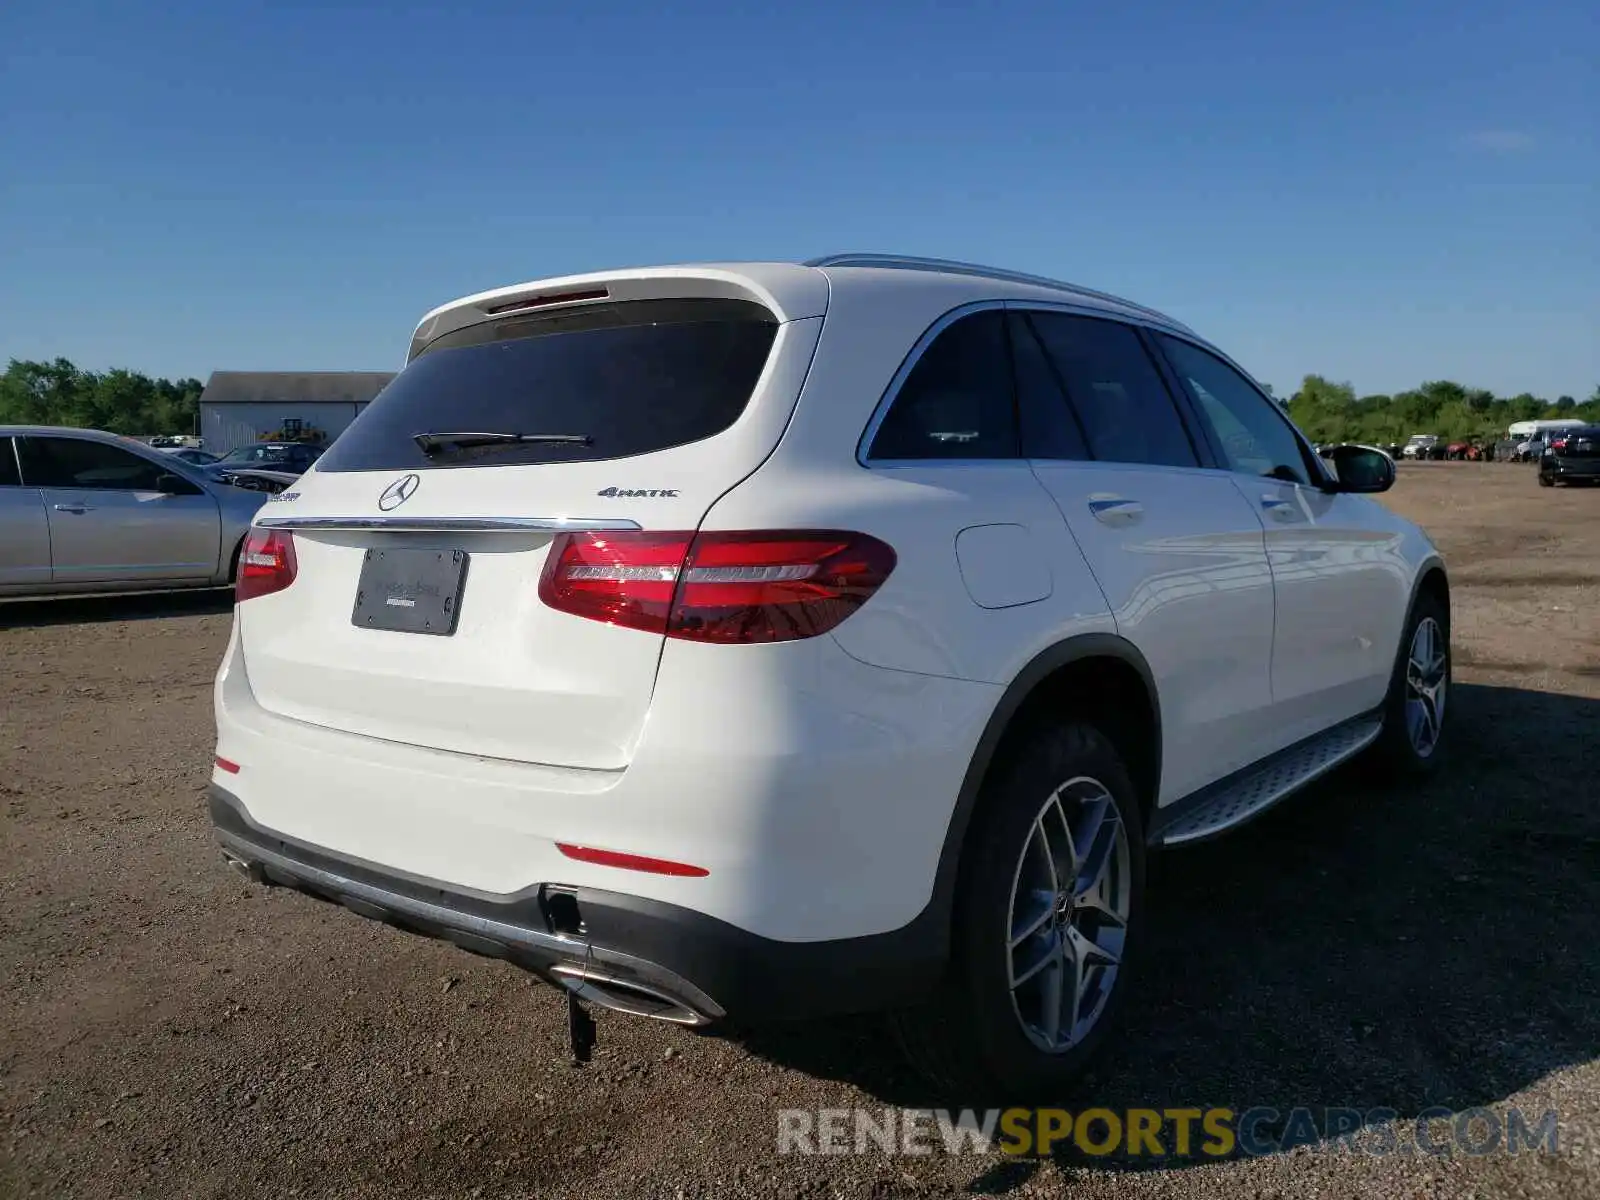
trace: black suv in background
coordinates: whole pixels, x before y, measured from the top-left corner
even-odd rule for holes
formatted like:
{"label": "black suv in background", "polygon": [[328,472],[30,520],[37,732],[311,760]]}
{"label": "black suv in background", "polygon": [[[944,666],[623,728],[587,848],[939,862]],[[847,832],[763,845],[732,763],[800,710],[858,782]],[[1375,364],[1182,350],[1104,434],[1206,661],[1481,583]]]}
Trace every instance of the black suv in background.
{"label": "black suv in background", "polygon": [[266,470],[302,474],[323,454],[326,447],[303,443],[268,442],[242,446],[230,451],[206,467],[207,472],[217,479],[231,471],[249,469]]}
{"label": "black suv in background", "polygon": [[1559,481],[1600,481],[1600,424],[1571,430],[1555,435],[1539,457],[1538,480],[1540,486],[1550,487]]}

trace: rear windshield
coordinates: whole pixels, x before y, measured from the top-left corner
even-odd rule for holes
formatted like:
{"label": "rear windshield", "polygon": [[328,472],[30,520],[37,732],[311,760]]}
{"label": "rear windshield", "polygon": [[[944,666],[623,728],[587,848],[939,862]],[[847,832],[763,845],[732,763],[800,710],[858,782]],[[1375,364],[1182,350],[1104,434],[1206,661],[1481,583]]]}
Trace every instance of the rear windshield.
{"label": "rear windshield", "polygon": [[[674,299],[622,302],[493,320],[449,333],[434,341],[399,374],[336,440],[317,465],[320,472],[495,466],[623,458],[692,443],[726,430],[744,411],[771,351],[778,324],[769,309],[747,301]],[[425,453],[416,435],[463,433],[570,436],[572,441],[512,443]]]}

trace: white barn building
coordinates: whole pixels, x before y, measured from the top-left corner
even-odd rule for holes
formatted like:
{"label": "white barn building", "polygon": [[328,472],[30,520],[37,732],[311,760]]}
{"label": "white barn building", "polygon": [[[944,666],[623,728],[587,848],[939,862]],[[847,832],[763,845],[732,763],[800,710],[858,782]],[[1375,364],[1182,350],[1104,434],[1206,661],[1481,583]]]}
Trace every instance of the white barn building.
{"label": "white barn building", "polygon": [[298,435],[301,439],[331,443],[395,375],[391,372],[259,372],[213,371],[199,400],[200,432],[206,451],[219,455],[242,445]]}

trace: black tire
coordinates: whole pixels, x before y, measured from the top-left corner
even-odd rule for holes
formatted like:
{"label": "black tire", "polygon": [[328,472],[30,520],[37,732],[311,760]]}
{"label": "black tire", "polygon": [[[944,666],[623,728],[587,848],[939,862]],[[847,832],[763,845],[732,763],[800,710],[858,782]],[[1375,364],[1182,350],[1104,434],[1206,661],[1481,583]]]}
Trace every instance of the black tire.
{"label": "black tire", "polygon": [[[1384,707],[1383,728],[1368,759],[1387,778],[1398,781],[1421,781],[1433,775],[1441,766],[1447,752],[1453,665],[1450,643],[1450,616],[1447,605],[1430,591],[1419,595],[1402,634]],[[1442,636],[1443,672],[1437,726],[1431,747],[1425,751],[1419,748],[1408,723],[1407,702],[1411,697],[1408,682],[1408,672],[1417,631],[1427,621],[1432,621]]]}
{"label": "black tire", "polygon": [[1554,487],[1554,479],[1541,472],[1538,476],[1538,484],[1542,487]]}
{"label": "black tire", "polygon": [[[963,850],[951,935],[951,963],[944,982],[928,1003],[890,1016],[899,1040],[912,1064],[950,1100],[1019,1102],[1057,1098],[1101,1048],[1117,1020],[1141,946],[1145,873],[1145,843],[1138,794],[1112,742],[1092,724],[1075,722],[1035,730],[1020,740],[987,779]],[[1117,892],[1126,878],[1128,896],[1119,965],[1094,1022],[1077,1043],[1052,1053],[1030,1042],[1012,998],[1008,969],[1012,893],[1025,847],[1032,853],[1035,822],[1049,800],[1069,782],[1082,777],[1098,782],[1113,800],[1125,834],[1126,860],[1116,856]],[[1049,924],[1037,937],[1060,937]]]}

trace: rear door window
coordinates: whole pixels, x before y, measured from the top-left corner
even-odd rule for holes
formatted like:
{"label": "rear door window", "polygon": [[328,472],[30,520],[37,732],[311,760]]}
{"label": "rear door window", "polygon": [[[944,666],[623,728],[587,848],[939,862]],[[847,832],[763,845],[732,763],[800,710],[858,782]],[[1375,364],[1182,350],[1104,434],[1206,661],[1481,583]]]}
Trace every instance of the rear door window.
{"label": "rear door window", "polygon": [[[745,410],[773,346],[778,324],[770,311],[752,302],[703,298],[622,302],[495,319],[446,334],[429,345],[364,409],[317,462],[321,472],[496,466],[613,459],[655,452],[703,440],[729,428]],[[571,440],[521,442],[425,453],[416,435],[472,432],[527,435],[572,435]]]}
{"label": "rear door window", "polygon": [[0,437],[0,487],[14,487],[22,485],[11,437]]}
{"label": "rear door window", "polygon": [[1019,455],[1014,395],[1003,311],[985,310],[956,319],[926,347],[906,377],[871,442],[867,456],[872,460],[938,460],[1015,459]]}
{"label": "rear door window", "polygon": [[1092,457],[1088,451],[1087,436],[1080,421],[1067,402],[1065,384],[1040,342],[1033,327],[1023,313],[1013,313],[1008,318],[1024,456],[1038,460],[1086,460]]}
{"label": "rear door window", "polygon": [[1197,453],[1171,395],[1134,328],[1114,321],[1053,312],[1030,312],[1027,319],[1049,359],[1086,436],[1090,453],[1097,461],[1188,467],[1198,466]]}

